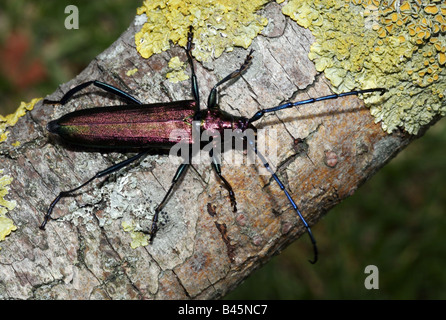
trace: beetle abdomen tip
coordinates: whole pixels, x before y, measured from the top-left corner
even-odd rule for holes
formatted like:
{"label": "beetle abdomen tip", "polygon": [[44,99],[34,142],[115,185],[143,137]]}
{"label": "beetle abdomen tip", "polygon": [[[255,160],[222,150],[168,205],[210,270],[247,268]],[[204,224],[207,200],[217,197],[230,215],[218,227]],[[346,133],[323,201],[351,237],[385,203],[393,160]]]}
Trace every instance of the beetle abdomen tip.
{"label": "beetle abdomen tip", "polygon": [[50,121],[47,125],[47,130],[52,133],[57,133],[57,132],[60,127],[60,126],[57,121],[57,120],[55,121]]}

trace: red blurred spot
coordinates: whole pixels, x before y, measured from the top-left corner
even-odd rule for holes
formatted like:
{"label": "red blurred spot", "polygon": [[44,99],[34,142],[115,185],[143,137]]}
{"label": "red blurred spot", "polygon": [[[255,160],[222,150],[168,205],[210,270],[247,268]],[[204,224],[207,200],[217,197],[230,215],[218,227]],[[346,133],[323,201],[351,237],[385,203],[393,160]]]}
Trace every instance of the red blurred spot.
{"label": "red blurred spot", "polygon": [[30,53],[30,41],[28,36],[19,32],[13,32],[8,38],[0,49],[0,70],[4,75],[4,77],[10,81],[12,85],[18,89],[24,89],[32,86],[44,80],[47,75],[46,68],[40,59],[32,57],[32,51]]}

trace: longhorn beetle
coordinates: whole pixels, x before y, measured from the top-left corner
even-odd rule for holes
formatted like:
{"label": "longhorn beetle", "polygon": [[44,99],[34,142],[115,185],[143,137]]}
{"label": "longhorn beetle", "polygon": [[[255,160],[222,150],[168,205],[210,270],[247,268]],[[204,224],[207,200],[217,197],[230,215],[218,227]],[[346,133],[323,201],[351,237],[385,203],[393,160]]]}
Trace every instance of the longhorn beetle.
{"label": "longhorn beetle", "polygon": [[[216,84],[211,90],[208,98],[207,109],[201,110],[198,85],[191,52],[193,36],[191,28],[188,34],[186,53],[191,70],[191,83],[193,100],[178,101],[167,103],[145,104],[129,94],[109,84],[96,80],[83,83],[71,89],[59,100],[43,100],[47,104],[59,104],[64,105],[75,94],[88,86],[93,85],[124,99],[131,104],[119,106],[98,107],[75,111],[47,124],[47,130],[60,136],[62,140],[75,145],[103,149],[109,148],[134,149],[145,150],[104,170],[98,172],[91,178],[82,184],[70,190],[60,192],[50,205],[39,228],[44,229],[51,216],[53,209],[61,198],[69,196],[96,179],[110,174],[128,165],[147,154],[149,148],[171,148],[176,142],[169,139],[171,131],[175,129],[183,129],[191,136],[193,130],[205,131],[210,130],[223,136],[225,129],[239,130],[243,132],[249,128],[256,129],[252,124],[266,114],[284,109],[329,99],[378,91],[383,94],[385,90],[380,88],[361,90],[309,99],[296,102],[290,102],[271,108],[260,110],[250,118],[235,116],[220,109],[217,103],[217,88],[230,80],[238,77],[247,69],[251,62],[253,50],[250,51],[241,67],[228,75]],[[314,258],[310,262],[315,263],[319,257],[316,242],[309,226],[292,198],[276,174],[271,168],[264,156],[258,151],[254,141],[245,136],[249,148],[257,154],[264,166],[272,176],[289,201],[305,227],[313,246]],[[159,214],[165,205],[175,186],[186,171],[190,163],[185,160],[178,168],[173,178],[170,186],[161,203],[156,207],[149,232],[152,242],[158,229],[157,224]],[[222,175],[221,166],[212,150],[208,153],[212,159],[211,166],[228,191],[233,211],[237,211],[234,191],[228,181]],[[192,121],[198,122],[200,127],[193,129]],[[189,144],[193,143],[192,139],[186,139]]]}

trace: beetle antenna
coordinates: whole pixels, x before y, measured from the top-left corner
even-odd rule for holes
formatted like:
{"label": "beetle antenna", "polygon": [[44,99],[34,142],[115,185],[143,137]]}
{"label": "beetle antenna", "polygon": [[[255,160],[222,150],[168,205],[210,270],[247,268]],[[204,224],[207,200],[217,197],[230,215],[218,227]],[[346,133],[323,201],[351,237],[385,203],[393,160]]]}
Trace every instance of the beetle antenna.
{"label": "beetle antenna", "polygon": [[387,90],[382,88],[372,88],[374,89],[369,89],[353,91],[344,93],[336,94],[329,95],[316,98],[312,98],[305,100],[294,102],[289,102],[272,108],[264,109],[259,111],[252,117],[248,120],[248,125],[256,121],[263,117],[264,114],[281,110],[305,104],[308,104],[320,101],[332,99],[336,99],[340,97],[352,95],[357,95],[365,93],[376,92],[380,92],[382,96]]}
{"label": "beetle antenna", "polygon": [[309,236],[313,246],[314,256],[313,260],[309,260],[310,263],[315,264],[318,259],[318,250],[317,246],[316,241],[313,235],[310,227],[304,218],[302,214],[298,208],[296,204],[288,192],[285,187],[276,174],[272,169],[266,159],[257,149],[254,142],[246,136],[248,142],[248,146],[254,151],[261,161],[264,166],[272,176],[279,186],[280,188],[285,194],[292,206],[295,211],[304,225]]}

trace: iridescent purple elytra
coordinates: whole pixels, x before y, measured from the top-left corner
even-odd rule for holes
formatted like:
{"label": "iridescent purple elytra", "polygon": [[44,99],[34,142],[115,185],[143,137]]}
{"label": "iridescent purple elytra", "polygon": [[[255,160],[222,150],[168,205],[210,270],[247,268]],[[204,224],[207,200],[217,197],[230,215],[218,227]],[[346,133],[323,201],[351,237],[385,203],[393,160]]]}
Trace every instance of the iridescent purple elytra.
{"label": "iridescent purple elytra", "polygon": [[[48,123],[47,128],[50,132],[59,135],[62,140],[74,145],[104,149],[111,148],[139,149],[150,148],[156,148],[167,149],[180,142],[190,144],[194,143],[192,135],[192,122],[195,118],[200,120],[200,127],[201,131],[207,130],[210,134],[216,133],[223,137],[225,128],[233,130],[240,129],[245,131],[248,118],[234,116],[218,109],[197,111],[197,103],[193,100],[187,100],[165,103],[159,103],[147,105],[133,105],[98,107],[75,111]],[[175,130],[181,130],[185,135],[172,139],[171,133]]]}

